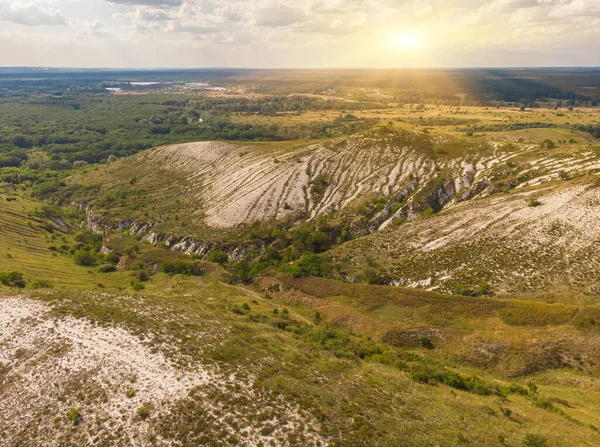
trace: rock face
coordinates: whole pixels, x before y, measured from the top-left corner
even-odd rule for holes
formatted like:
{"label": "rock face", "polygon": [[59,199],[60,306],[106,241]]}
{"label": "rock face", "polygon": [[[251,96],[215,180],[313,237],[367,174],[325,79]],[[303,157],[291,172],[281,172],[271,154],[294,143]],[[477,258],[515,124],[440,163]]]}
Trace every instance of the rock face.
{"label": "rock face", "polygon": [[187,175],[186,194],[195,194],[201,203],[207,224],[212,227],[229,228],[237,225],[273,219],[283,220],[298,215],[303,215],[310,219],[342,209],[357,199],[373,193],[385,195],[397,194],[398,188],[412,176],[427,178],[433,172],[434,164],[430,158],[412,147],[415,138],[428,139],[407,132],[399,142],[388,141],[384,138],[353,137],[336,144],[318,144],[294,151],[270,156],[245,146],[215,142],[191,143],[164,147],[139,155],[136,162],[148,165],[150,169],[170,169]]}
{"label": "rock face", "polygon": [[[406,225],[390,228],[334,248],[331,255],[335,258],[348,257],[358,271],[364,264],[365,246],[389,276],[392,284],[450,292],[459,286],[475,291],[484,283],[496,294],[512,294],[550,289],[568,284],[569,290],[595,297],[600,291],[597,272],[600,265],[600,191],[591,177],[587,183],[582,179],[577,182],[556,183],[531,191],[520,191],[490,196],[468,202],[462,201],[427,220],[417,219]],[[528,199],[535,195],[540,203],[532,207]]]}
{"label": "rock face", "polygon": [[[127,219],[114,223],[102,221],[96,214],[91,206],[85,202],[76,201],[71,204],[75,209],[81,209],[86,211],[87,217],[85,228],[93,233],[102,235],[111,230],[120,231],[129,230],[129,234],[133,236],[141,236],[140,240],[145,241],[154,246],[161,244],[166,248],[182,253],[203,257],[207,255],[211,249],[217,247],[214,243],[195,240],[185,236],[179,236],[156,232],[152,231],[153,225],[145,223],[140,223],[132,219]],[[237,245],[219,245],[218,248],[224,251],[232,261],[239,261],[246,258],[249,252],[263,253],[267,245],[267,241],[260,241],[256,243]]]}
{"label": "rock face", "polygon": [[[161,194],[176,203],[185,203],[188,221],[192,226],[199,222],[206,228],[220,231],[260,222],[275,221],[289,225],[295,225],[350,208],[350,216],[344,219],[351,236],[362,236],[445,209],[476,198],[481,198],[512,189],[537,185],[600,169],[600,161],[597,154],[583,150],[571,154],[553,157],[536,146],[514,145],[504,153],[498,143],[481,141],[476,152],[463,151],[462,155],[437,157],[433,148],[442,137],[393,129],[382,131],[374,131],[340,140],[287,151],[278,149],[214,142],[191,143],[157,148],[113,164],[115,170],[126,176],[134,165],[150,176],[159,171],[160,175],[152,184]],[[202,241],[203,230],[186,234],[181,229],[175,234],[169,231],[168,222],[159,215],[154,223],[127,219],[117,222],[105,222],[86,202],[77,202],[75,206],[88,212],[87,229],[100,234],[107,229],[126,230],[153,245],[160,245],[179,252],[204,256],[215,247],[215,242]],[[250,252],[260,252],[271,242],[268,238],[250,245],[230,246],[224,243],[216,245],[228,253],[231,259],[240,259]],[[377,197],[377,208],[361,216],[349,206],[366,197]],[[175,178],[167,194],[163,194],[161,178],[166,175]]]}

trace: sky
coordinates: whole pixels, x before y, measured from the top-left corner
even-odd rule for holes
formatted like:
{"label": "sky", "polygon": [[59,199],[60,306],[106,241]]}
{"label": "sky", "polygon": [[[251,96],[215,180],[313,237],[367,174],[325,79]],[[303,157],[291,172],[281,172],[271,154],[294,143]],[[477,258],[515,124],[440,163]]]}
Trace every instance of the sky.
{"label": "sky", "polygon": [[573,66],[600,66],[600,0],[25,0],[0,0],[0,66],[139,68],[179,67],[322,68],[364,67],[369,68]]}

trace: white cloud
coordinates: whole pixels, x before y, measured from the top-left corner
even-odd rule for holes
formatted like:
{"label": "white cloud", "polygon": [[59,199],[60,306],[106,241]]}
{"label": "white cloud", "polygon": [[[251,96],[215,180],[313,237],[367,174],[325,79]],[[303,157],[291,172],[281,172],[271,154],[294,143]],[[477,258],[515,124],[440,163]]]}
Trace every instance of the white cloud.
{"label": "white cloud", "polygon": [[56,8],[48,8],[33,2],[28,2],[15,1],[11,2],[0,2],[0,21],[11,22],[22,25],[31,26],[43,26],[64,25],[68,24],[66,19]]}
{"label": "white cloud", "polygon": [[180,6],[183,2],[183,0],[106,0],[112,3],[125,5],[146,6],[162,6],[173,7]]}
{"label": "white cloud", "polygon": [[[496,60],[495,65],[510,65],[511,61],[538,60],[541,53],[548,60],[547,65],[567,65],[575,49],[579,56],[587,54],[589,63],[600,65],[600,0],[27,0],[0,0],[0,32],[5,31],[15,43],[37,41],[41,49],[52,40],[55,45],[40,53],[56,55],[56,61],[68,56],[77,36],[85,36],[80,45],[84,54],[86,44],[91,57],[105,58],[93,65],[119,66],[123,62],[157,59],[155,64],[186,65],[192,63],[192,55],[204,54],[197,62],[204,65],[222,64],[256,66],[370,65],[387,66],[448,64],[453,57],[456,65],[469,64],[479,52],[482,61]],[[391,37],[400,33],[418,36],[423,45],[408,58],[390,46]],[[4,45],[3,64],[22,60],[23,54]],[[80,59],[75,59],[67,65],[77,65]],[[61,32],[61,40],[52,39]],[[93,1],[95,8],[86,7]]]}

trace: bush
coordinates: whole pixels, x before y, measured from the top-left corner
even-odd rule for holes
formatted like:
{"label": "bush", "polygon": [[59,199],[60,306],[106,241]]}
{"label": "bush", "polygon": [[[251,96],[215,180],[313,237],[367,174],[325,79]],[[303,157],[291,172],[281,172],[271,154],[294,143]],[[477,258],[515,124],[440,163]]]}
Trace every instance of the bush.
{"label": "bush", "polygon": [[547,139],[540,143],[540,148],[543,149],[552,149],[556,148],[556,144],[553,140]]}
{"label": "bush", "polygon": [[31,282],[27,284],[27,289],[31,289],[52,288],[52,284],[48,281],[42,280],[37,280]]}
{"label": "bush", "polygon": [[423,218],[427,218],[432,216],[435,214],[435,210],[431,207],[430,207],[421,213],[420,217]]}
{"label": "bush", "polygon": [[271,246],[270,246],[265,249],[265,254],[264,252],[263,259],[266,261],[277,261],[281,260],[281,256],[279,252],[275,247]]}
{"label": "bush", "polygon": [[164,261],[162,267],[162,271],[170,275],[180,274],[194,276],[201,276],[203,272],[200,262],[193,262],[191,263],[183,261]]}
{"label": "bush", "polygon": [[247,260],[242,260],[229,266],[229,273],[230,271],[232,281],[246,282],[251,279],[250,272],[250,268],[249,264]]}
{"label": "bush", "polygon": [[112,264],[116,264],[118,263],[120,259],[118,255],[116,253],[112,252],[107,254],[104,256],[104,261],[107,263]]}
{"label": "bush", "polygon": [[0,272],[0,283],[6,286],[23,288],[26,286],[26,282],[23,277],[23,274],[19,272],[12,272],[6,273]]}
{"label": "bush", "polygon": [[362,273],[363,279],[366,284],[373,285],[381,284],[381,278],[380,278],[375,270],[371,268],[368,267],[363,269]]}
{"label": "bush", "polygon": [[107,273],[114,272],[117,270],[115,265],[111,264],[104,264],[99,267],[98,270],[99,273]]}
{"label": "bush", "polygon": [[275,240],[285,241],[287,234],[284,230],[280,229],[277,229],[272,232],[271,237]]}
{"label": "bush", "polygon": [[544,437],[540,435],[534,434],[527,434],[524,439],[523,444],[527,447],[546,447],[547,443],[547,439]]}
{"label": "bush", "polygon": [[92,252],[87,250],[81,249],[76,252],[73,258],[75,263],[82,266],[91,266],[95,264],[96,259]]}
{"label": "bush", "polygon": [[309,253],[302,255],[298,261],[292,266],[287,266],[281,269],[283,271],[290,274],[295,277],[315,276],[318,277],[327,277],[331,271],[331,266],[328,258],[323,255]]}
{"label": "bush", "polygon": [[140,419],[145,420],[149,418],[150,417],[150,413],[149,409],[143,406],[142,405],[136,412],[136,414]]}
{"label": "bush", "polygon": [[228,254],[221,250],[215,250],[213,251],[212,251],[208,254],[206,259],[210,262],[216,263],[222,265],[226,264],[228,261]]}
{"label": "bush", "polygon": [[80,409],[76,408],[72,408],[67,412],[66,416],[69,421],[75,426],[79,425],[82,419],[82,417]]}
{"label": "bush", "polygon": [[145,289],[145,285],[139,282],[133,282],[131,285],[133,290],[136,291],[140,291]]}

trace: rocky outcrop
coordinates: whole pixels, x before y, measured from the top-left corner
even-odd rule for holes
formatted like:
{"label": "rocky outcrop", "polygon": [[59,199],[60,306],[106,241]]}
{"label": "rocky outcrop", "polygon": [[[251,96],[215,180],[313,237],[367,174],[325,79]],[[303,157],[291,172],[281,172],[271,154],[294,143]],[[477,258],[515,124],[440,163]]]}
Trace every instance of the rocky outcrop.
{"label": "rocky outcrop", "polygon": [[101,220],[88,203],[82,201],[72,202],[72,207],[85,211],[87,215],[85,227],[88,231],[98,234],[104,235],[108,230],[121,231],[129,230],[130,236],[140,236],[140,241],[145,241],[154,246],[161,244],[166,248],[182,253],[201,257],[205,257],[213,248],[217,248],[227,253],[229,259],[236,262],[246,258],[250,254],[258,255],[263,253],[266,247],[271,241],[267,240],[238,245],[221,245],[210,242],[195,240],[186,236],[180,236],[156,232],[152,230],[153,226],[152,224],[138,222],[133,219],[125,219],[115,223],[111,223]]}

